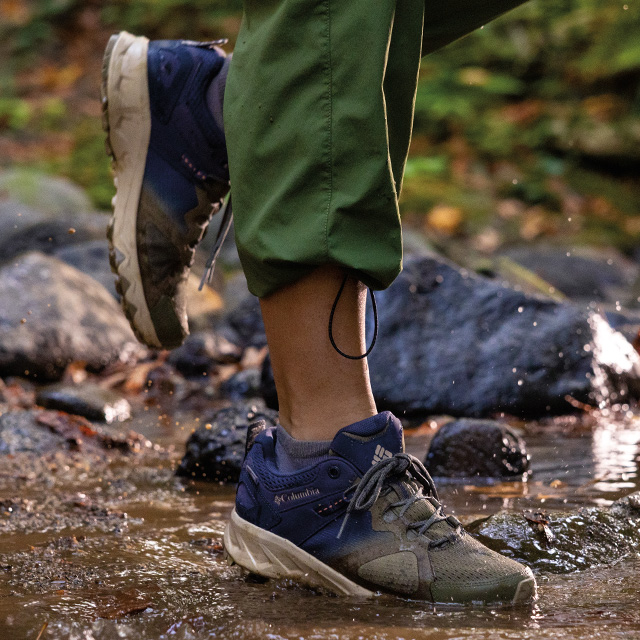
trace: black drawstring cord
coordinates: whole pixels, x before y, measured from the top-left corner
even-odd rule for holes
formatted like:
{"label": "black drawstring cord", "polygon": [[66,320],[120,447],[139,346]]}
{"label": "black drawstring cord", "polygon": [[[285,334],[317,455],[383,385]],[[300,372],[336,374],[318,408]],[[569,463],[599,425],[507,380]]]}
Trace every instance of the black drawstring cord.
{"label": "black drawstring cord", "polygon": [[333,336],[333,322],[337,306],[346,284],[349,276],[345,275],[339,290],[333,304],[330,316],[328,329],[330,342],[334,349],[343,357],[352,360],[362,360],[369,356],[373,349],[376,343],[378,334],[378,319],[377,306],[374,291],[369,286],[368,288],[371,294],[372,305],[374,317],[374,333],[372,341],[367,351],[363,354],[358,356],[354,356],[346,354],[337,346]]}

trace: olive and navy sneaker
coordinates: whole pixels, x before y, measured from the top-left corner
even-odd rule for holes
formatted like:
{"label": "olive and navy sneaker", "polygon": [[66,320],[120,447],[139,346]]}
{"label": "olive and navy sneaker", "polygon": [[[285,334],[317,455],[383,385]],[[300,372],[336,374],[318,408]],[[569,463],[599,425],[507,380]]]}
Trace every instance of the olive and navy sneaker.
{"label": "olive and navy sneaker", "polygon": [[[188,334],[185,287],[197,247],[213,214],[219,210],[230,187],[225,140],[222,121],[222,101],[229,58],[216,44],[185,41],[153,41],[122,32],[111,37],[104,56],[102,86],[103,123],[107,136],[107,151],[112,156],[117,193],[113,201],[114,213],[108,232],[112,270],[117,274],[117,285],[125,312],[138,338],[151,347],[172,348],[180,345]],[[213,81],[217,83],[218,110],[207,104],[207,92]]]}
{"label": "olive and navy sneaker", "polygon": [[439,603],[521,603],[536,599],[536,583],[530,569],[487,548],[466,532],[455,517],[446,515],[438,499],[433,481],[420,461],[404,452],[402,426],[391,413],[385,412],[342,429],[335,437],[328,456],[320,462],[290,474],[279,472],[275,455],[276,430],[258,423],[251,428],[247,442],[247,452],[240,477],[235,507],[223,539],[229,560],[256,574],[272,578],[287,578],[339,594],[365,596],[383,592]]}

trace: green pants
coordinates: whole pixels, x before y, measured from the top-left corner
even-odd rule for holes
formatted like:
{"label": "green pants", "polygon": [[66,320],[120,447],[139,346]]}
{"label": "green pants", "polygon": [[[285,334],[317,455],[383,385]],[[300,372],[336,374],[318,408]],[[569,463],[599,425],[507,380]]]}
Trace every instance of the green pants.
{"label": "green pants", "polygon": [[522,4],[524,0],[350,0],[348,0],[245,0],[244,14],[227,83],[224,108],[231,177],[237,246],[251,292],[261,298],[309,273],[320,264],[340,264],[374,289],[387,288],[402,269],[402,244],[398,199],[410,140],[420,58],[466,34],[509,9]]}

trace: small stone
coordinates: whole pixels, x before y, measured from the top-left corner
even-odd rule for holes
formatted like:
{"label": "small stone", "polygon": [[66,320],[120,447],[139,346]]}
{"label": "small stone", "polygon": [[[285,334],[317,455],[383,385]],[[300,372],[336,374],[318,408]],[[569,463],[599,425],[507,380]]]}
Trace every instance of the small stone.
{"label": "small stone", "polygon": [[171,352],[168,358],[168,363],[175,367],[185,377],[200,377],[204,374],[208,374],[216,365],[237,363],[240,359],[242,354],[240,348],[220,335],[204,331],[191,334],[182,345]]}
{"label": "small stone", "polygon": [[117,393],[92,384],[83,384],[78,386],[68,385],[55,385],[42,390],[36,397],[36,403],[45,408],[54,409],[81,416],[93,421],[105,422],[109,424],[116,422],[123,422],[131,418],[131,407],[128,401]]}
{"label": "small stone", "polygon": [[33,409],[33,411],[18,411],[6,413],[0,416],[0,455],[12,455],[29,452],[40,455],[52,451],[68,448],[69,444],[63,436],[38,425],[36,421],[41,412]]}
{"label": "small stone", "polygon": [[509,427],[496,421],[485,420],[461,419],[445,424],[434,436],[425,460],[425,466],[432,476],[465,479],[471,478],[502,479],[523,479],[529,475],[530,459],[524,440]]}
{"label": "small stone", "polygon": [[236,308],[225,316],[218,332],[233,344],[236,345],[243,350],[249,347],[255,347],[259,349],[266,346],[266,336],[261,314],[259,300],[254,296],[250,295],[238,304]]}
{"label": "small stone", "polygon": [[240,371],[224,382],[220,386],[220,392],[231,399],[236,400],[243,398],[248,398],[255,397],[260,395],[261,381],[261,370],[251,368]]}
{"label": "small stone", "polygon": [[186,444],[186,452],[176,472],[177,476],[223,483],[236,483],[239,477],[241,465],[244,458],[246,438],[249,425],[259,420],[265,420],[268,426],[274,426],[277,421],[277,413],[264,407],[263,403],[248,403],[244,402],[216,412],[207,420],[208,424],[203,425],[192,434]]}

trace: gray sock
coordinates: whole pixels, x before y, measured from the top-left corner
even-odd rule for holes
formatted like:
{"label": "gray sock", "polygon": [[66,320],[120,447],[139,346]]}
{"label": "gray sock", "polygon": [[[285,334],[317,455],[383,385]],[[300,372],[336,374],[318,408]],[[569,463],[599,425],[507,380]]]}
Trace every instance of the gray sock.
{"label": "gray sock", "polygon": [[276,430],[276,438],[275,451],[278,470],[284,473],[291,473],[320,461],[329,454],[330,446],[332,441],[310,441],[298,440],[292,437],[281,425],[277,425]]}

